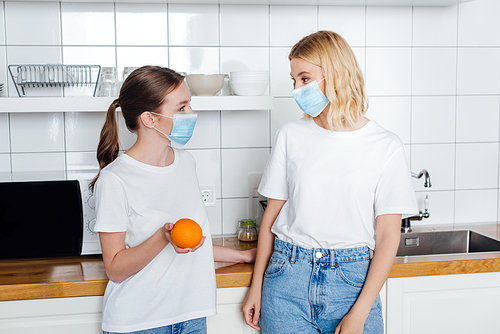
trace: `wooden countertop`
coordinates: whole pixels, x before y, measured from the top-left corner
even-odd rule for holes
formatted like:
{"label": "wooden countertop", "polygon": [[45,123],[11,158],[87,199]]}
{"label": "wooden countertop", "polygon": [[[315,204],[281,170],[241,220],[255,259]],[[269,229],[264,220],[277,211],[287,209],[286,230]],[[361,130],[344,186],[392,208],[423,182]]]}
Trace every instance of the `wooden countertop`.
{"label": "wooden countertop", "polygon": [[[100,255],[70,257],[0,260],[0,301],[49,298],[103,295],[108,281]],[[493,253],[460,254],[450,255],[398,257],[395,261],[389,276],[390,278],[420,276],[493,272],[500,272],[500,252]],[[238,287],[250,286],[253,269],[253,264],[215,263],[217,288]],[[486,224],[482,225],[462,225],[457,227],[425,228],[414,228],[414,231],[445,230],[455,230],[471,229],[491,236],[500,239],[500,224]],[[248,249],[256,247],[256,242],[250,243],[241,242],[235,237],[213,238],[214,244],[221,245],[237,249]]]}

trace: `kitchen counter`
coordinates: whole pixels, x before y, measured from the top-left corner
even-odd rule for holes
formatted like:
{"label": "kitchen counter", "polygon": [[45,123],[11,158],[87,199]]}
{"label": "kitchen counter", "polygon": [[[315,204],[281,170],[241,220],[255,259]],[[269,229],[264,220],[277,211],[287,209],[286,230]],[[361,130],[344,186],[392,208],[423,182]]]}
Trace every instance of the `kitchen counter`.
{"label": "kitchen counter", "polygon": [[[103,295],[108,281],[104,270],[104,266],[100,255],[70,257],[0,260],[0,301],[49,298]],[[389,276],[389,278],[475,273],[492,272],[500,272],[500,252],[486,253],[422,256],[400,257],[396,258]],[[253,264],[215,263],[217,288],[238,287],[250,286],[253,269]],[[455,227],[414,228],[414,232],[434,230],[457,230],[470,229],[500,239],[500,224],[485,224],[481,225],[462,225]],[[256,247],[256,242],[247,243],[241,242],[235,237],[213,238],[214,244],[227,246],[236,249],[250,249]]]}

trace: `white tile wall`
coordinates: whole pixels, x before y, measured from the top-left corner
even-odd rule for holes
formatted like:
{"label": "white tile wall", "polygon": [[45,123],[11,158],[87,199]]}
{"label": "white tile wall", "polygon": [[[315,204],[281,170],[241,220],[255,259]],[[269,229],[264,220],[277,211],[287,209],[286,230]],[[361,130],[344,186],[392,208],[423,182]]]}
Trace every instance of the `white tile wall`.
{"label": "white tile wall", "polygon": [[[275,97],[273,110],[243,111],[200,111],[195,135],[185,147],[195,156],[200,184],[214,188],[216,199],[214,206],[207,207],[213,234],[234,233],[238,220],[249,216],[250,196],[264,167],[277,129],[285,123],[300,118],[302,113],[291,96],[292,85],[287,57],[291,46],[304,36],[319,29],[337,31],[350,43],[365,76],[370,105],[367,116],[401,137],[405,145],[410,166],[416,172],[425,167],[430,173],[433,185],[430,189],[424,188],[422,179],[413,181],[421,210],[425,195],[429,196],[431,218],[413,225],[436,225],[499,220],[500,213],[499,185],[500,43],[500,3],[495,0],[477,0],[455,6],[441,7],[303,6],[286,5],[195,5],[132,3],[25,2],[4,1],[0,9],[0,68],[0,82],[9,82],[3,95],[17,96],[6,65],[20,63],[39,63],[94,64],[117,67],[119,79],[125,66],[162,65],[187,73],[227,73],[234,70],[267,70],[271,73],[268,93]],[[96,170],[95,151],[104,113],[0,114],[0,181],[44,179],[92,178]],[[119,114],[120,140],[122,152],[134,144],[136,136],[126,129],[123,119]],[[63,95],[61,89],[57,88],[50,94]]]}

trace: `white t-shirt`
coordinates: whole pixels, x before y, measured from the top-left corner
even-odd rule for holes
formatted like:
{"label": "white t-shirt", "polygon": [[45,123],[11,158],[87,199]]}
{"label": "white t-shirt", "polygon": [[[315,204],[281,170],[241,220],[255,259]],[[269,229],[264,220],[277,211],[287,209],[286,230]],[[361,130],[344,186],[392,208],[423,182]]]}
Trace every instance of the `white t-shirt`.
{"label": "white t-shirt", "polygon": [[97,218],[95,230],[101,232],[126,232],[125,243],[127,248],[139,245],[152,235],[167,222],[175,223],[179,218],[191,218],[200,225],[206,238],[204,245],[196,251],[188,254],[177,254],[171,244],[167,245],[146,267],[120,283],[109,281],[104,295],[102,327],[104,331],[117,332],[129,332],[164,326],[192,319],[209,316],[216,314],[216,285],[211,235],[206,210],[200,195],[194,158],[188,152],[174,148],[175,158],[174,163],[167,167],[158,167],[145,164],[123,154],[102,170],[95,187],[96,210]]}
{"label": "white t-shirt", "polygon": [[394,134],[382,128],[375,121],[370,121],[360,129],[348,132],[333,132],[320,127],[312,119],[306,120],[302,119],[285,125],[276,133],[275,142],[258,190],[263,196],[286,201],[272,228],[272,232],[281,240],[308,248],[342,249],[366,246],[373,250],[375,246],[375,219],[378,215],[391,214],[401,214],[405,217],[418,213],[414,191],[402,141]]}

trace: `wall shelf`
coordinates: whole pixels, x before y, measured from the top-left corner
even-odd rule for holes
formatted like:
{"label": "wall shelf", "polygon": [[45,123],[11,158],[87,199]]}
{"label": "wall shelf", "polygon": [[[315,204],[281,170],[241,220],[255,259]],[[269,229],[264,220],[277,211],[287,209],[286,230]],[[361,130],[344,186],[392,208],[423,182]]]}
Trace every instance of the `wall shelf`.
{"label": "wall shelf", "polygon": [[[109,97],[25,97],[21,98],[15,97],[10,97],[6,98],[0,98],[0,113],[44,112],[105,112],[115,98]],[[273,108],[273,96],[192,96],[191,107],[196,111],[223,110],[260,110]]]}

